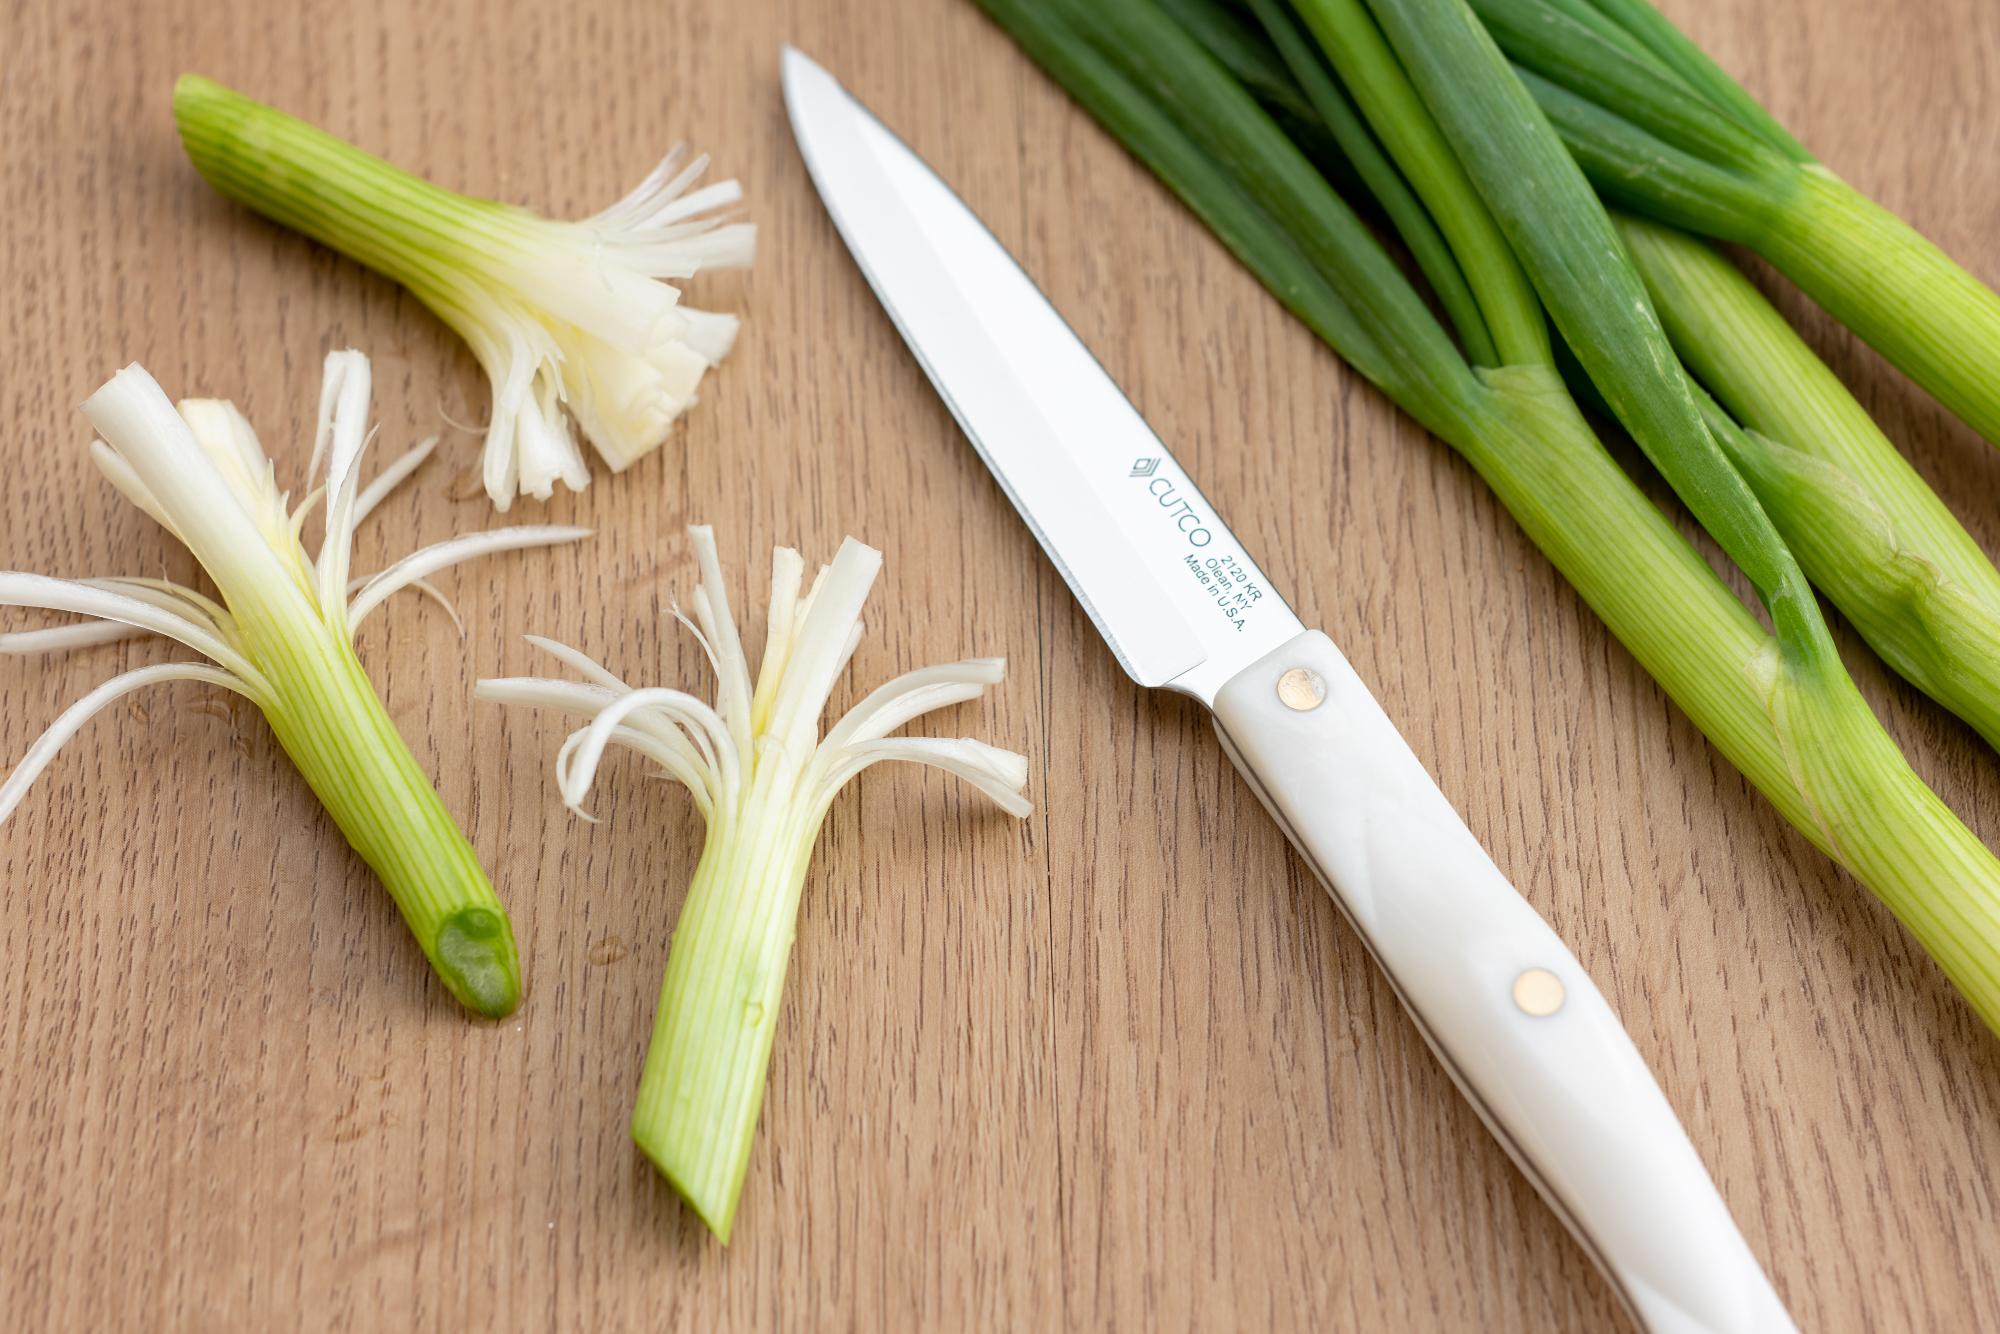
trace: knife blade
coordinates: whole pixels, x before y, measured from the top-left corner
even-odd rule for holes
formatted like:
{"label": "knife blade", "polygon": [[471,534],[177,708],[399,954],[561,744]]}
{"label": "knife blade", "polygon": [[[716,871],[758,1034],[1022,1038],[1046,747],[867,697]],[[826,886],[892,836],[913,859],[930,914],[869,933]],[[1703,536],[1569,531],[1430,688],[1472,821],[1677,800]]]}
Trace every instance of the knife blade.
{"label": "knife blade", "polygon": [[983,223],[921,159],[818,65],[789,45],[782,54],[782,86],[800,154],[840,236],[941,397],[1129,676],[1142,686],[1180,691],[1209,707],[1225,751],[1360,935],[1429,1045],[1489,1129],[1605,1273],[1639,1324],[1648,1331],[1789,1331],[1791,1322],[1650,1070],[1584,968],[1487,855],[1331,640],[1301,619],[1066,322]]}

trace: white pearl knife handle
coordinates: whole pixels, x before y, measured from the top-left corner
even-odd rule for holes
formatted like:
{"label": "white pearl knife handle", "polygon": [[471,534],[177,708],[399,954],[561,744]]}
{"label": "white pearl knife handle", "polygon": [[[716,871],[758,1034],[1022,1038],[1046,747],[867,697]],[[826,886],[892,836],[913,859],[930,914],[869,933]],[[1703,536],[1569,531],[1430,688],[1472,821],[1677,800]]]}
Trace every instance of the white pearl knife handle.
{"label": "white pearl knife handle", "polygon": [[1226,682],[1214,701],[1216,723],[1229,754],[1328,889],[1389,979],[1438,1058],[1495,1136],[1596,1261],[1648,1334],[1765,1334],[1795,1327],[1742,1236],[1668,1101],[1617,1017],[1570,950],[1494,864],[1330,638],[1309,630]]}

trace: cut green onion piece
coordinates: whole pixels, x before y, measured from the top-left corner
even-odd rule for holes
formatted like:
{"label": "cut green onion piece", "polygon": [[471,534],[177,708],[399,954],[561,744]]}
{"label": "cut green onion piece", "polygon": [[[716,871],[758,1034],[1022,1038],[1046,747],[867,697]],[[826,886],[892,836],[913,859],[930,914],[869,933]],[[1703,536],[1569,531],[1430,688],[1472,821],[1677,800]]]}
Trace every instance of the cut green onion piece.
{"label": "cut green onion piece", "polygon": [[[0,652],[26,653],[78,647],[149,632],[177,641],[214,663],[171,663],[137,669],[109,681],[64,712],[0,786],[0,821],[4,821],[57,751],[93,714],[127,692],[157,682],[188,679],[231,689],[252,701],[354,848],[376,870],[447,989],[468,1009],[493,1018],[512,1012],[520,995],[519,967],[510,923],[475,856],[397,731],[352,650],[353,631],[371,610],[402,588],[426,588],[423,577],[482,554],[576,541],[588,530],[545,526],[493,530],[428,547],[366,580],[349,579],[354,528],[435,443],[422,444],[363,491],[358,466],[368,440],[369,365],[358,351],[328,356],[306,500],[290,509],[256,435],[232,403],[190,400],[175,408],[144,369],[130,365],[85,402],[84,410],[103,437],[92,455],[109,481],[190,550],[221,591],[221,601],[168,581],[126,578],[70,580],[0,572],[0,604],[95,617],[84,624],[0,635]],[[309,557],[298,535],[308,510],[326,496],[325,536],[317,557]]]}
{"label": "cut green onion piece", "polygon": [[714,705],[679,690],[630,687],[575,649],[540,639],[530,641],[587,679],[583,682],[514,677],[480,682],[480,698],[548,708],[589,720],[561,748],[555,772],[563,800],[580,814],[608,746],[632,748],[689,789],[708,826],[706,840],[673,940],[632,1124],[634,1140],[719,1239],[729,1240],[758,1116],[810,852],[828,808],[842,787],[863,770],[884,760],[908,760],[957,774],[1015,817],[1027,814],[1025,757],[975,740],[893,737],[905,724],[935,710],[979,697],[1004,674],[1001,659],[979,659],[906,673],[866,696],[821,738],[817,722],[861,635],[860,612],[880,565],[880,554],[850,538],[806,590],[799,553],[782,547],[774,555],[766,648],[754,683],[727,597],[711,529],[691,528],[701,573],[688,623],[718,676]]}
{"label": "cut green onion piece", "polygon": [[467,342],[491,380],[493,399],[484,452],[484,482],[495,505],[505,511],[518,494],[548,499],[557,482],[581,490],[590,479],[566,418],[572,416],[608,466],[620,472],[662,443],[675,419],[693,403],[700,378],[731,348],[737,318],[684,306],[673,283],[709,269],[746,266],[754,253],[754,227],[724,222],[720,212],[741,199],[734,180],[693,189],[708,161],[675,148],[631,194],[597,215],[578,222],[550,221],[513,206],[464,196],[430,184],[299,120],[197,76],[184,74],[175,87],[175,114],[184,147],[198,170],[218,191],[375,269],[409,289]]}

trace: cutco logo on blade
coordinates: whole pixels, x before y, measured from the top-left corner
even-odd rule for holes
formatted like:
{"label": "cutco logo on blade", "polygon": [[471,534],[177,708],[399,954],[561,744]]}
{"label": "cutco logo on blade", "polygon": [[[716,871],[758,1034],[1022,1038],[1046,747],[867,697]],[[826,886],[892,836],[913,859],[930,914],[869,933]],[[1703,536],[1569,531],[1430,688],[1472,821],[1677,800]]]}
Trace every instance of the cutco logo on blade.
{"label": "cutco logo on blade", "polygon": [[1198,512],[1181,495],[1172,477],[1155,476],[1163,459],[1157,457],[1148,457],[1135,460],[1128,475],[1132,478],[1146,480],[1146,490],[1185,536],[1190,545],[1198,548],[1208,546],[1213,539]]}

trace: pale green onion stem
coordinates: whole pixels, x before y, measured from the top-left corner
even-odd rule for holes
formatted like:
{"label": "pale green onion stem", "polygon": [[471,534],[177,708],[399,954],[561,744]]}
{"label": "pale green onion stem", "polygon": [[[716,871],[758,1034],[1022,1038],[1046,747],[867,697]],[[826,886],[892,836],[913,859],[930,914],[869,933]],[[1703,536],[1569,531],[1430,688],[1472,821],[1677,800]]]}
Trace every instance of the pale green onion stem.
{"label": "pale green onion stem", "polygon": [[632,1138],[716,1235],[728,1241],[757,1125],[804,883],[824,811],[799,790],[795,774],[779,776],[772,765],[760,774],[744,810],[710,827],[673,939],[631,1123]]}
{"label": "pale green onion stem", "polygon": [[1480,372],[1493,391],[1490,415],[1460,445],[1523,528],[1646,670],[1736,768],[1800,831],[1877,895],[1934,958],[1988,1026],[2000,1033],[2000,862],[1916,774],[1841,670],[1814,670],[1790,659],[1596,442],[1556,375],[1537,366]]}
{"label": "pale green onion stem", "polygon": [[2000,296],[1904,221],[1817,163],[1796,168],[1796,187],[1771,214],[1767,230],[1744,237],[1819,304],[1909,374],[1991,442],[2000,440]]}
{"label": "pale green onion stem", "polygon": [[222,194],[285,226],[339,250],[405,286],[455,328],[471,318],[453,252],[466,248],[491,247],[514,253],[522,246],[514,224],[530,215],[503,204],[464,196],[434,185],[305,122],[279,112],[198,75],[183,75],[175,86],[174,109],[183,144],[197,170]]}
{"label": "pale green onion stem", "polygon": [[1743,274],[1708,245],[1679,231],[1621,214],[1618,226],[1680,356],[1747,431],[1734,435],[1737,462],[1813,581],[1895,670],[2000,745],[2000,571],[1837,378]]}
{"label": "pale green onion stem", "polygon": [[272,731],[356,852],[374,869],[445,987],[467,1008],[485,1017],[500,1018],[517,1008],[521,988],[517,949],[509,918],[471,847],[390,718],[345,636],[313,615],[286,615],[289,609],[277,606],[236,612],[245,652],[263,673],[273,692],[263,711]]}
{"label": "pale green onion stem", "polygon": [[[1748,451],[1727,420],[1714,422],[1725,438],[1714,438],[1622,240],[1546,118],[1462,0],[1369,0],[1391,44],[1506,235],[1558,327],[1608,404],[1710,534],[1757,587],[1775,630],[1769,649],[1742,666],[1767,713],[1765,726],[1784,767],[1772,771],[1755,745],[1726,726],[1709,734],[1806,834],[1870,886],[1934,956],[1990,1025],[2000,1029],[2000,864],[1920,780],[1867,707],[1839,660],[1806,575],[1762,504],[1731,460]],[[1727,141],[1734,129],[1717,124],[1686,131]],[[1591,577],[1565,569],[1574,582]]]}

